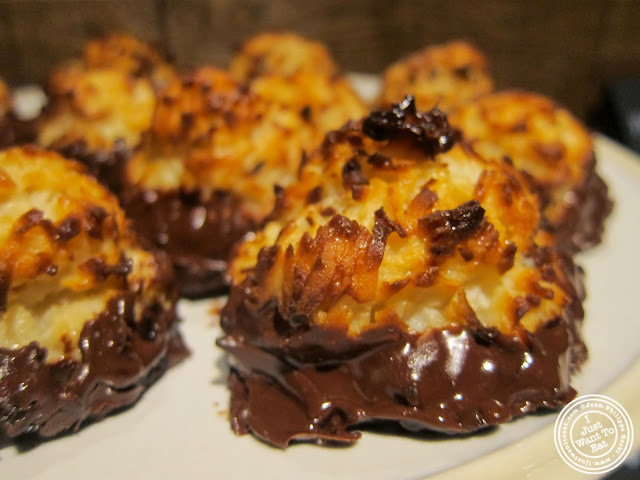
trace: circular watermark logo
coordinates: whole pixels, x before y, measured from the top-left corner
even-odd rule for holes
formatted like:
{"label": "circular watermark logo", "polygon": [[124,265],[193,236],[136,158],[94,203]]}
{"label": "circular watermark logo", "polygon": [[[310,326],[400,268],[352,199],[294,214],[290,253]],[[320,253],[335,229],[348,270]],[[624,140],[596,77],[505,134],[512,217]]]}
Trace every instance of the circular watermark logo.
{"label": "circular watermark logo", "polygon": [[601,395],[592,394],[579,397],[563,408],[556,421],[554,431],[554,437],[555,445],[562,459],[571,467],[580,472],[590,474],[600,474],[611,471],[622,463],[630,452],[633,442],[633,427],[630,416],[620,404],[611,398]]}

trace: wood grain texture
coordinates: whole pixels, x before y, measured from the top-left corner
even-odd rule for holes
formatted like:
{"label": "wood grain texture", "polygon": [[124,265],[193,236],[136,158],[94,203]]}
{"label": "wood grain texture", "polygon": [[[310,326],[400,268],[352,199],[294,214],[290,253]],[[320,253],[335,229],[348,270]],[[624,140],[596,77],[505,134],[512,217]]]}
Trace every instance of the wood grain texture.
{"label": "wood grain texture", "polygon": [[292,30],[326,43],[344,69],[376,73],[404,55],[431,43],[438,43],[465,37],[487,52],[492,61],[494,74],[499,87],[533,89],[554,97],[582,117],[597,102],[601,86],[607,81],[621,75],[640,75],[640,2],[633,0],[492,0],[399,0],[392,2],[381,0],[272,0],[145,0],[133,2],[121,0],[0,0],[0,74],[14,83],[43,80],[51,67],[75,54],[92,35],[116,29],[125,30],[162,45],[171,52],[182,67],[206,63],[225,66],[237,46],[250,35],[265,30]]}

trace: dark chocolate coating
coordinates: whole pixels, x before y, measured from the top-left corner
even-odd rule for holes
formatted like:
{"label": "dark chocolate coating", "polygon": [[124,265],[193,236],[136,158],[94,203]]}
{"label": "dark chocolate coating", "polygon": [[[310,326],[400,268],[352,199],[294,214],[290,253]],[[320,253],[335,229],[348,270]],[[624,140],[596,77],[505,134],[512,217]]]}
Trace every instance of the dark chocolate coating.
{"label": "dark chocolate coating", "polygon": [[74,159],[86,166],[89,173],[111,191],[117,195],[121,195],[124,185],[126,165],[131,154],[131,149],[126,146],[123,141],[117,140],[112,149],[107,151],[91,150],[87,146],[83,141],[72,143],[59,147],[54,147],[60,154],[68,158]]}
{"label": "dark chocolate coating", "polygon": [[225,277],[228,258],[235,243],[247,233],[257,228],[257,221],[245,212],[240,198],[230,192],[218,190],[214,192],[206,199],[202,192],[170,191],[137,191],[133,190],[124,195],[123,204],[126,213],[134,222],[134,227],[142,240],[149,247],[161,249],[168,253],[173,263],[181,295],[191,298],[199,298],[224,291],[227,285]]}
{"label": "dark chocolate coating", "polygon": [[34,142],[36,138],[36,120],[25,121],[18,119],[12,112],[0,118],[0,149],[8,148],[12,146],[25,144]]}
{"label": "dark chocolate coating", "polygon": [[[232,427],[238,435],[250,432],[265,442],[284,448],[293,440],[314,440],[319,443],[328,442],[351,443],[359,438],[357,425],[377,420],[394,421],[410,431],[425,429],[452,434],[468,433],[505,422],[515,417],[544,408],[558,408],[568,403],[576,393],[569,383],[570,376],[586,359],[586,349],[579,333],[583,315],[581,301],[584,297],[581,270],[575,267],[570,258],[562,256],[556,262],[563,276],[558,281],[570,299],[562,318],[551,319],[532,333],[522,330],[520,335],[507,335],[480,325],[454,326],[431,330],[422,335],[408,333],[399,326],[388,326],[367,331],[354,337],[341,330],[306,323],[296,326],[281,316],[276,301],[260,301],[259,286],[252,284],[251,276],[242,284],[232,288],[229,300],[222,313],[222,327],[226,335],[217,344],[231,354],[229,385],[231,392],[230,414]],[[552,261],[550,250],[542,248],[532,253],[535,264],[543,266]]]}
{"label": "dark chocolate coating", "polygon": [[178,319],[173,308],[166,310],[159,299],[145,307],[140,317],[136,318],[134,311],[136,301],[134,293],[125,292],[117,295],[108,302],[107,308],[93,320],[85,324],[79,339],[80,360],[66,359],[51,364],[46,361],[47,351],[34,342],[17,350],[0,349],[0,370],[2,377],[0,384],[0,436],[11,438],[31,432],[41,437],[50,437],[69,430],[77,430],[85,421],[101,419],[111,412],[135,403],[146,389],[170,366],[185,357],[188,352],[177,329]]}
{"label": "dark chocolate coating", "polygon": [[604,230],[605,221],[613,209],[613,202],[609,196],[607,185],[595,170],[596,161],[594,156],[587,169],[587,173],[583,182],[572,192],[571,201],[567,203],[565,212],[561,221],[549,228],[556,237],[559,248],[572,252],[585,251],[595,246],[601,242]]}

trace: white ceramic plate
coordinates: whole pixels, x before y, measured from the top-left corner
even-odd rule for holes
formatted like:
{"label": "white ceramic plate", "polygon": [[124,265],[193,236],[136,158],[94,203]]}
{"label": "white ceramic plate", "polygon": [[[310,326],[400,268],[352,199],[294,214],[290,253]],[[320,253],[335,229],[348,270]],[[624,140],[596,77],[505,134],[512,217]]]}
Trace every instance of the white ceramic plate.
{"label": "white ceramic plate", "polygon": [[[219,301],[180,302],[185,337],[193,352],[192,357],[173,369],[146,393],[135,407],[70,435],[21,451],[15,445],[0,449],[0,478],[32,480],[129,479],[239,479],[252,478],[280,480],[284,478],[376,480],[430,478],[555,479],[585,478],[563,463],[555,450],[552,431],[555,415],[530,416],[503,426],[489,433],[461,438],[393,436],[366,432],[356,445],[348,448],[324,448],[303,444],[282,451],[260,443],[250,436],[237,437],[230,431],[226,409],[228,400],[223,356],[213,345],[220,333],[216,316],[210,312]],[[635,450],[640,444],[640,293],[638,288],[640,225],[640,158],[604,137],[597,137],[598,168],[609,185],[615,204],[603,245],[577,258],[587,271],[588,296],[584,332],[591,356],[573,383],[580,394],[599,393],[611,396],[625,407],[633,419],[636,433]],[[375,84],[361,84],[361,88],[373,95]]]}

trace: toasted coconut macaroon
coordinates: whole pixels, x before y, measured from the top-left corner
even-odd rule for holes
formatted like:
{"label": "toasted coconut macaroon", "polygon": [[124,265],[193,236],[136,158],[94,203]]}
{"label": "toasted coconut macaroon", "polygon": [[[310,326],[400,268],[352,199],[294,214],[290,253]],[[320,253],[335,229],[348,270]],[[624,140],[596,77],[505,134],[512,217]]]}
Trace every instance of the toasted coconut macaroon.
{"label": "toasted coconut macaroon", "polygon": [[431,46],[412,54],[387,68],[383,76],[383,84],[380,103],[385,106],[399,101],[409,94],[414,95],[418,109],[427,110],[435,107],[447,113],[456,107],[493,90],[493,82],[489,70],[489,63],[484,54],[468,43],[461,41],[456,41],[447,44]]}
{"label": "toasted coconut macaroon", "polygon": [[49,104],[40,122],[37,143],[83,162],[93,175],[114,192],[119,193],[122,186],[124,165],[131,153],[140,143],[143,136],[150,128],[156,103],[156,91],[177,76],[172,67],[164,61],[162,55],[147,45],[127,35],[115,35],[88,43],[81,61],[74,61],[57,69],[51,74],[48,85]]}
{"label": "toasted coconut macaroon", "polygon": [[338,69],[327,48],[322,44],[289,32],[272,32],[255,35],[246,41],[232,60],[230,68],[232,75],[240,81],[249,81],[259,76],[277,75],[286,77],[293,76],[302,72],[331,76],[338,73]]}
{"label": "toasted coconut macaroon", "polygon": [[476,152],[487,158],[500,161],[504,157],[509,157],[515,165],[529,175],[542,198],[545,227],[555,235],[559,246],[572,251],[586,249],[600,242],[602,237],[604,222],[612,208],[606,184],[597,174],[593,141],[589,131],[566,110],[552,101],[538,94],[516,91],[504,91],[485,96],[454,111],[450,122],[463,130],[465,138]]}
{"label": "toasted coconut macaroon", "polygon": [[84,48],[82,58],[87,68],[115,68],[127,73],[136,78],[149,78],[156,91],[161,91],[178,77],[175,68],[169,59],[168,55],[135,37],[128,34],[117,32],[89,42]]}
{"label": "toasted coconut macaroon", "polygon": [[129,189],[124,198],[124,205],[141,235],[153,245],[166,250],[173,259],[183,294],[195,298],[223,289],[227,258],[235,242],[262,223],[273,208],[277,191],[294,180],[303,154],[318,145],[327,131],[338,128],[351,118],[359,118],[366,109],[343,78],[336,77],[332,79],[312,74],[299,74],[294,80],[276,76],[263,77],[249,86],[237,82],[226,72],[212,68],[199,68],[172,85],[160,96],[148,144],[132,158],[128,170]]}
{"label": "toasted coconut macaroon", "polygon": [[253,238],[240,244],[231,266],[232,288],[220,321],[225,334],[217,343],[230,354],[231,426],[237,434],[249,432],[274,446],[285,447],[294,439],[349,443],[358,439],[357,424],[378,420],[393,421],[410,430],[426,429],[450,433],[466,433],[494,425],[542,407],[558,408],[575,397],[568,378],[587,356],[579,334],[582,317],[580,279],[569,260],[558,257],[550,247],[536,243],[547,239],[539,230],[539,204],[521,173],[508,162],[486,161],[458,143],[442,112],[417,113],[410,97],[389,111],[377,112],[328,135],[323,145],[309,157],[298,180],[285,191],[273,220]]}
{"label": "toasted coconut macaroon", "polygon": [[177,329],[178,321],[175,310],[176,297],[169,262],[162,256],[149,253],[138,247],[116,198],[85,173],[83,167],[56,154],[31,147],[9,149],[0,153],[0,221],[2,225],[0,240],[0,436],[15,437],[28,433],[49,437],[68,430],[76,430],[84,421],[99,419],[117,409],[131,405],[172,364],[187,353]]}

